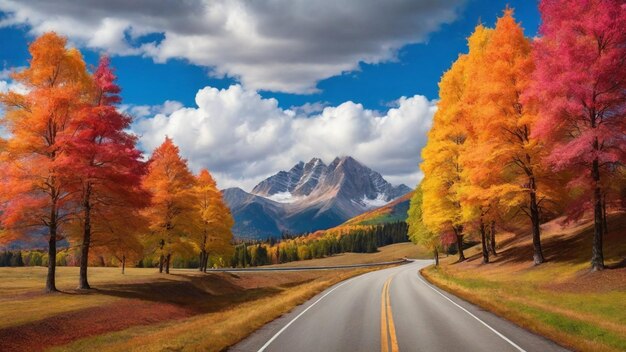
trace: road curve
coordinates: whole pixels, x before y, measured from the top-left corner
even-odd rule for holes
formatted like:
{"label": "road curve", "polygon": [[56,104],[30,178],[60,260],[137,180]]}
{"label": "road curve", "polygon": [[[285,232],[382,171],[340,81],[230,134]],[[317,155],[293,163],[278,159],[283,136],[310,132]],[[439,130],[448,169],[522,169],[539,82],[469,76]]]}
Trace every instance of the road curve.
{"label": "road curve", "polygon": [[529,351],[568,351],[553,342],[525,330],[510,322],[430,285],[418,273],[419,269],[429,265],[432,261],[420,260],[404,265],[367,273],[334,285],[291,312],[261,328],[244,340],[228,350],[234,352],[287,351],[391,351]]}
{"label": "road curve", "polygon": [[274,271],[300,271],[323,270],[338,269],[357,268],[364,267],[381,266],[397,264],[402,264],[410,261],[406,259],[401,259],[399,260],[382,262],[374,263],[352,264],[345,265],[323,266],[312,266],[290,267],[259,267],[237,268],[222,268],[208,269],[207,272],[251,272]]}

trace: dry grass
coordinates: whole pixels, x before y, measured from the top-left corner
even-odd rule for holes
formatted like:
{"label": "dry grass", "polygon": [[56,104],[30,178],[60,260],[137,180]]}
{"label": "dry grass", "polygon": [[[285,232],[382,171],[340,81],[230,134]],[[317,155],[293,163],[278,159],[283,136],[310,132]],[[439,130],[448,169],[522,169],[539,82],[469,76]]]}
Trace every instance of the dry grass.
{"label": "dry grass", "polygon": [[379,252],[373,253],[344,253],[324,258],[292,262],[268,266],[264,267],[298,267],[321,266],[325,266],[346,265],[374,263],[392,261],[404,258],[421,259],[426,258],[430,258],[430,254],[425,251],[424,249],[409,242],[404,243],[398,243],[382,247],[379,247]]}
{"label": "dry grass", "polygon": [[[544,253],[548,261],[540,266],[533,266],[531,240],[526,236],[501,236],[505,244],[500,250],[500,254],[492,264],[483,265],[477,247],[467,252],[472,256],[467,262],[456,264],[453,257],[443,259],[440,268],[428,267],[422,274],[430,281],[445,289],[517,323],[573,349],[585,351],[626,351],[626,268],[608,269],[598,273],[589,272],[592,227],[585,221],[564,227],[557,222],[552,222],[543,226]],[[608,264],[614,265],[626,258],[626,242],[622,239],[626,229],[626,215],[616,214],[609,219],[610,235],[605,240],[605,257]]]}
{"label": "dry grass", "polygon": [[160,275],[153,269],[128,269],[126,275],[122,275],[117,268],[90,268],[90,282],[96,289],[85,292],[75,290],[78,268],[60,267],[57,276],[58,287],[63,293],[48,295],[42,294],[46,268],[0,268],[0,317],[0,339],[6,349],[35,351],[54,346],[62,350],[162,350],[172,346],[185,346],[185,350],[220,350],[236,342],[267,322],[286,312],[334,283],[376,268],[293,272],[227,273],[202,274],[191,270],[174,270],[172,275]]}
{"label": "dry grass", "polygon": [[100,351],[161,351],[165,350],[180,351],[220,351],[236,343],[268,322],[289,311],[294,307],[304,302],[326,288],[338,282],[353,276],[364,273],[374,269],[360,269],[334,273],[327,273],[310,282],[299,285],[289,289],[283,288],[277,294],[241,304],[218,312],[207,314],[154,326],[140,327],[87,339],[56,349],[58,351],[90,351],[96,349]]}

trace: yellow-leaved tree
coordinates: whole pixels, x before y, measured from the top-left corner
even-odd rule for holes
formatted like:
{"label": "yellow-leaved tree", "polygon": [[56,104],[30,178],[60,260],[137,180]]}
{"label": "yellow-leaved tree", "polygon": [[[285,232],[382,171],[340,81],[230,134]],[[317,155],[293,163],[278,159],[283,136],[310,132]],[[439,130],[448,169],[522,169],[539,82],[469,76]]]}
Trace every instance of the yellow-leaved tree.
{"label": "yellow-leaved tree", "polygon": [[194,237],[194,241],[200,250],[200,271],[206,271],[210,254],[224,258],[230,256],[233,248],[231,243],[233,236],[231,231],[234,221],[229,208],[227,207],[215,182],[208,170],[202,169],[198,175],[195,189],[197,200],[198,221],[200,222],[199,229]]}
{"label": "yellow-leaved tree", "polygon": [[[497,198],[485,195],[484,190],[489,187],[486,180],[473,179],[470,177],[474,171],[482,172],[488,174],[493,173],[488,169],[480,169],[482,155],[475,152],[482,147],[482,142],[479,136],[483,127],[480,112],[483,107],[480,101],[482,81],[486,68],[486,50],[492,38],[493,30],[482,25],[478,25],[468,40],[469,51],[465,68],[466,85],[462,99],[463,118],[460,123],[467,134],[459,156],[459,162],[461,166],[461,181],[458,188],[459,197],[462,210],[462,218],[466,232],[477,231],[480,235],[482,249],[483,263],[489,263],[489,255],[486,232],[487,224],[491,222],[497,207]],[[479,165],[478,171],[474,166]]]}
{"label": "yellow-leaved tree", "polygon": [[433,257],[435,261],[435,265],[439,266],[439,251],[441,248],[441,238],[440,234],[429,230],[424,223],[423,218],[423,193],[420,185],[415,190],[410,200],[410,206],[408,212],[407,222],[408,226],[408,237],[412,242],[429,250],[433,253]]}
{"label": "yellow-leaved tree", "polygon": [[420,166],[424,174],[424,178],[421,184],[423,194],[422,211],[423,222],[429,231],[441,234],[453,232],[455,237],[459,253],[459,261],[465,260],[463,249],[463,225],[459,195],[459,189],[461,181],[461,168],[459,157],[466,138],[466,132],[462,124],[463,116],[463,96],[466,84],[465,69],[468,55],[461,55],[447,72],[443,75],[439,84],[439,100],[438,109],[433,118],[433,125],[428,135],[428,141],[422,152],[423,161]]}

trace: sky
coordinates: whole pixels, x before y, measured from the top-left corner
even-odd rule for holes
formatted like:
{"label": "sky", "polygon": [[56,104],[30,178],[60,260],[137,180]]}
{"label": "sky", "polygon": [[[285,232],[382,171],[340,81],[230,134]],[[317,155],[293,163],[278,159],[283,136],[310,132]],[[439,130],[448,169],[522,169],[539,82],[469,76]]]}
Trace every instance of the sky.
{"label": "sky", "polygon": [[102,54],[109,55],[122,89],[123,102],[119,109],[134,116],[133,132],[140,136],[140,144],[147,156],[168,136],[174,140],[194,171],[207,167],[215,177],[220,187],[240,187],[248,191],[263,178],[318,156],[328,163],[337,156],[350,155],[382,174],[390,182],[414,187],[422,177],[418,164],[436,106],[439,79],[459,54],[467,51],[466,39],[479,22],[491,27],[507,5],[512,6],[528,37],[536,36],[540,20],[535,0],[451,0],[277,0],[255,1],[231,0],[167,0],[156,2],[149,0],[0,0],[0,91],[19,88],[10,78],[10,73],[28,65],[28,44],[41,33],[53,31],[68,37],[71,46],[79,47],[89,65],[95,65]]}

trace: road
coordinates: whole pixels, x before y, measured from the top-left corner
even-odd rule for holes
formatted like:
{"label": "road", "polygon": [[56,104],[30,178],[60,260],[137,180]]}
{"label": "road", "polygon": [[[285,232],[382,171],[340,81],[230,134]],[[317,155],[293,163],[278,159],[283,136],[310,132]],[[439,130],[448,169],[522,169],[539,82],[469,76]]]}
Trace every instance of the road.
{"label": "road", "polygon": [[432,286],[419,275],[418,270],[430,264],[428,260],[419,260],[412,263],[368,273],[348,280],[331,287],[282,317],[266,325],[229,350],[233,352],[288,351],[347,351],[351,352],[372,351],[394,352],[399,351],[492,351],[496,352],[513,351],[537,351],[546,352],[567,350],[544,338],[527,331],[510,322]]}
{"label": "road", "polygon": [[322,270],[342,269],[353,268],[380,266],[405,263],[409,260],[406,259],[399,260],[375,263],[353,264],[345,265],[323,266],[312,266],[290,267],[259,267],[237,268],[224,268],[208,269],[207,272],[251,272],[274,271],[299,271]]}

